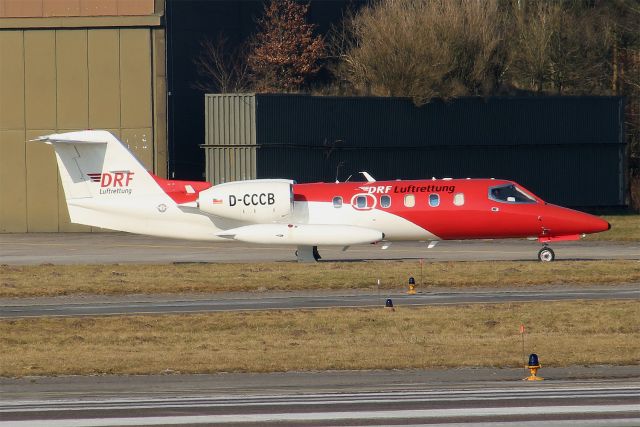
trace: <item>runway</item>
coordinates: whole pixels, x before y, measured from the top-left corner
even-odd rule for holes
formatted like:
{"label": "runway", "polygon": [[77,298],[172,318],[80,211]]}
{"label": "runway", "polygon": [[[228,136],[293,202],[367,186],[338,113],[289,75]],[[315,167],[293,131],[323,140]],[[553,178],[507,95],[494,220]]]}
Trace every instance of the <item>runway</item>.
{"label": "runway", "polygon": [[[548,425],[577,426],[609,425],[630,426],[640,424],[640,382],[637,377],[628,378],[632,371],[626,367],[573,367],[547,371],[554,376],[578,375],[578,380],[557,379],[534,383],[518,381],[523,375],[522,369],[465,369],[450,371],[396,371],[259,374],[235,374],[139,377],[65,377],[49,379],[0,380],[0,426],[24,426],[187,425],[202,424],[225,425],[289,425],[303,426],[334,425],[465,425],[480,426],[498,422],[502,425],[544,426]],[[613,380],[583,379],[604,374]]]}
{"label": "runway", "polygon": [[[122,233],[28,233],[24,234],[0,234],[0,264],[88,264],[194,262],[258,262],[295,261],[294,247],[252,245],[233,242],[217,243],[165,239]],[[335,247],[319,247],[324,261],[372,260],[377,259],[415,259],[420,258],[439,261],[536,260],[540,244],[534,241],[520,240],[495,240],[491,241],[441,241],[432,249],[428,249],[426,243],[412,242],[395,243],[389,248],[383,251],[380,245],[353,246],[346,251]],[[551,245],[555,252],[557,260],[640,259],[640,242],[623,243],[584,240],[575,242],[555,243]]]}
{"label": "runway", "polygon": [[51,316],[93,316],[147,314],[193,313],[235,311],[304,309],[314,309],[334,307],[384,307],[387,298],[391,298],[396,307],[456,304],[528,302],[539,301],[584,300],[640,299],[640,288],[635,285],[597,289],[585,289],[541,288],[533,290],[468,291],[420,293],[415,295],[355,292],[351,294],[343,294],[334,292],[298,293],[291,295],[280,294],[276,296],[257,293],[242,295],[235,294],[231,296],[210,294],[186,298],[182,295],[107,297],[73,298],[69,301],[66,297],[49,298],[11,299],[0,300],[0,318],[38,317]]}

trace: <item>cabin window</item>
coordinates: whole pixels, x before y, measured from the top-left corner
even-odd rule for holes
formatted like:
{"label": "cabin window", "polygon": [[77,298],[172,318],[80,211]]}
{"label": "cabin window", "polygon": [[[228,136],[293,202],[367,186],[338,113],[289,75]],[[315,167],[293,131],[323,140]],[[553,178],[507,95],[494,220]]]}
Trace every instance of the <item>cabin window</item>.
{"label": "cabin window", "polygon": [[435,194],[435,193],[429,195],[429,206],[431,207],[435,207],[439,206],[440,202],[440,198],[439,194]]}
{"label": "cabin window", "polygon": [[383,195],[380,200],[380,204],[382,208],[389,208],[391,205],[391,199],[389,195]]}
{"label": "cabin window", "polygon": [[405,207],[410,207],[410,208],[415,206],[415,196],[412,194],[406,194],[404,197],[404,203]]}
{"label": "cabin window", "polygon": [[455,206],[463,206],[465,201],[463,193],[458,193],[454,195],[453,202]]}
{"label": "cabin window", "polygon": [[333,198],[333,204],[334,208],[338,208],[342,207],[343,201],[342,197],[341,196],[337,196]]}
{"label": "cabin window", "polygon": [[536,203],[536,200],[534,198],[515,186],[514,184],[506,184],[508,185],[503,185],[489,188],[489,198],[496,201],[506,203]]}
{"label": "cabin window", "polygon": [[356,204],[357,208],[363,209],[367,207],[367,197],[365,196],[357,196],[356,200]]}

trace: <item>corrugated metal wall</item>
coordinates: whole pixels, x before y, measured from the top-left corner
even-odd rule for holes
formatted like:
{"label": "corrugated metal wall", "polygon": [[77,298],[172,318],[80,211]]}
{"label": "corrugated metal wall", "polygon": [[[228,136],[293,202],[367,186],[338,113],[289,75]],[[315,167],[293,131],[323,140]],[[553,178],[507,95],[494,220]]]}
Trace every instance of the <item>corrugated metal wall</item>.
{"label": "corrugated metal wall", "polygon": [[253,94],[209,95],[205,95],[205,114],[206,180],[215,184],[232,181],[254,179],[256,178],[256,129],[255,123],[256,99]]}
{"label": "corrugated metal wall", "polygon": [[[259,178],[288,178],[303,182],[343,180],[361,170],[367,170],[378,179],[414,179],[435,177],[489,177],[514,179],[549,202],[572,206],[617,206],[625,204],[625,153],[623,119],[623,99],[615,97],[581,97],[460,99],[450,102],[434,102],[417,108],[408,99],[318,97],[302,95],[256,95],[255,100],[255,140],[257,151],[255,176]],[[217,118],[218,133],[224,133],[225,123]],[[207,161],[208,176],[213,176],[216,167]]]}
{"label": "corrugated metal wall", "polygon": [[358,147],[419,146],[431,145],[525,145],[604,143],[623,143],[622,126],[622,99],[618,97],[537,97],[515,98],[461,98],[449,102],[435,101],[417,108],[409,99],[372,97],[331,97],[296,95],[257,95],[257,111],[256,120],[258,144],[289,144],[322,145],[339,139],[343,145]]}
{"label": "corrugated metal wall", "polygon": [[70,223],[52,146],[26,142],[39,136],[52,133],[91,128],[108,130],[121,139],[149,169],[153,170],[157,155],[154,137],[154,125],[164,126],[164,117],[161,123],[154,123],[154,113],[152,55],[153,28],[86,28],[58,29],[37,29],[0,30],[0,232],[28,232],[89,231],[89,227]]}

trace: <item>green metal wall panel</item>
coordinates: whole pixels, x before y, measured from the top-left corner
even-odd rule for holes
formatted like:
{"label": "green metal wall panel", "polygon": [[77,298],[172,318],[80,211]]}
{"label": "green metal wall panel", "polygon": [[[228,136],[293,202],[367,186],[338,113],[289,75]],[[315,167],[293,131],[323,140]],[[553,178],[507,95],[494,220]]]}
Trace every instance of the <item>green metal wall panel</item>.
{"label": "green metal wall panel", "polygon": [[251,94],[223,94],[219,95],[207,94],[205,98],[205,128],[206,170],[205,175],[207,180],[216,184],[230,181],[252,179],[256,179],[256,155],[255,96]]}

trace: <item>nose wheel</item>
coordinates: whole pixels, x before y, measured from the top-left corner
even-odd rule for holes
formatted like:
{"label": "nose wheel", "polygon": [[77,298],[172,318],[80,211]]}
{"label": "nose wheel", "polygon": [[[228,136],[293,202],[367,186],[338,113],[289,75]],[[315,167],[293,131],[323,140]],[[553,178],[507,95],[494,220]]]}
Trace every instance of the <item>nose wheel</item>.
{"label": "nose wheel", "polygon": [[539,261],[544,262],[550,262],[554,261],[555,257],[555,255],[554,251],[550,248],[546,246],[545,245],[538,253],[538,257]]}

